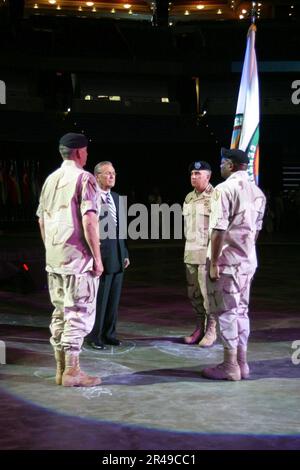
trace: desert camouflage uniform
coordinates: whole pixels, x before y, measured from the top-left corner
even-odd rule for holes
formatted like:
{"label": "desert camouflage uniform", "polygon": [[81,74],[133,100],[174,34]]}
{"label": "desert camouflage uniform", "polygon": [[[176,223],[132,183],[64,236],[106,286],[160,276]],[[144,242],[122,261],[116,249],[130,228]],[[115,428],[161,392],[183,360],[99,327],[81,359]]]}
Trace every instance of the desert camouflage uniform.
{"label": "desert camouflage uniform", "polygon": [[209,217],[210,209],[210,201],[213,190],[213,186],[209,183],[207,187],[202,193],[197,192],[195,189],[186,196],[183,206],[183,211],[185,226],[185,235],[186,239],[184,255],[184,262],[186,265],[186,273],[188,297],[197,316],[197,328],[205,322],[209,309],[207,294],[207,285],[206,264],[208,240]]}
{"label": "desert camouflage uniform", "polygon": [[[228,349],[234,349],[240,346],[246,350],[250,330],[248,312],[250,285],[257,266],[255,242],[256,232],[261,230],[265,206],[265,196],[255,183],[251,182],[246,171],[239,171],[234,173],[225,181],[216,187],[211,200],[211,212],[209,230],[218,229],[226,231],[224,243],[218,261],[221,279],[215,282],[208,281],[208,294],[211,312],[218,314],[219,327],[224,347]],[[211,247],[209,244],[208,254],[209,260],[211,255]]]}
{"label": "desert camouflage uniform", "polygon": [[48,282],[51,301],[55,308],[52,317],[50,328],[52,335],[50,341],[54,349],[80,353],[84,337],[91,331],[95,318],[95,307],[99,278],[93,276],[91,272],[93,268],[93,259],[90,249],[85,240],[82,222],[82,217],[89,211],[93,211],[99,214],[98,202],[99,196],[99,191],[97,183],[93,175],[77,166],[73,160],[65,160],[59,169],[52,173],[46,180],[42,189],[37,215],[43,219],[45,232],[46,260],[46,270],[48,274]]}

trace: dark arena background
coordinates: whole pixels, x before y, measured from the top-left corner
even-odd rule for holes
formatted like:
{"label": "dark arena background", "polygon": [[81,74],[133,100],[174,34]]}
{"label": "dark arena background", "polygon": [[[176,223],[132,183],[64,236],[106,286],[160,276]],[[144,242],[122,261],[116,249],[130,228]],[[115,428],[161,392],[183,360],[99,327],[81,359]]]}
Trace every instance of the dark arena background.
{"label": "dark arena background", "polygon": [[102,160],[112,160],[117,172],[116,191],[128,196],[128,203],[149,204],[151,194],[159,194],[163,203],[182,203],[190,188],[188,164],[199,159],[209,161],[213,169],[212,184],[220,183],[220,147],[229,148],[253,1],[133,0],[127,3],[115,0],[87,2],[79,0],[0,0],[0,360],[1,431],[0,446],[1,450],[92,450],[102,452],[150,450],[188,452],[207,450],[300,450],[300,291],[299,287],[300,181],[299,144],[300,114],[300,1],[255,1],[257,34],[256,43],[260,89],[260,186],[267,197],[267,208],[258,246],[259,267],[253,283],[250,307],[251,331],[249,349],[250,379],[236,383],[209,381],[201,377],[200,370],[222,358],[222,342],[208,349],[185,345],[181,339],[194,329],[194,314],[187,298],[183,259],[184,239],[128,240],[131,263],[125,275],[118,320],[118,333],[123,345],[96,352],[84,345],[81,360],[84,370],[102,376],[102,385],[91,388],[65,388],[54,385],[55,363],[49,340],[49,324],[52,311],[46,281],[44,251],[35,214],[41,187],[47,175],[61,165],[58,140],[65,132],[83,132],[90,139],[87,169],[92,172],[96,163]]}

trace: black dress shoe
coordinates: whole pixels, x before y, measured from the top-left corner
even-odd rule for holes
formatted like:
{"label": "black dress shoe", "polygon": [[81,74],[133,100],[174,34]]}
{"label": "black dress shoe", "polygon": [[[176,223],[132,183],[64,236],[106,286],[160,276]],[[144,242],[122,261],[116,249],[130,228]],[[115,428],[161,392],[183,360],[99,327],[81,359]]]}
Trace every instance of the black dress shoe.
{"label": "black dress shoe", "polygon": [[121,341],[116,338],[105,338],[104,340],[105,344],[116,346],[120,346],[122,344]]}
{"label": "black dress shoe", "polygon": [[87,344],[94,349],[101,350],[105,350],[106,348],[103,342],[102,342],[98,340],[87,340]]}

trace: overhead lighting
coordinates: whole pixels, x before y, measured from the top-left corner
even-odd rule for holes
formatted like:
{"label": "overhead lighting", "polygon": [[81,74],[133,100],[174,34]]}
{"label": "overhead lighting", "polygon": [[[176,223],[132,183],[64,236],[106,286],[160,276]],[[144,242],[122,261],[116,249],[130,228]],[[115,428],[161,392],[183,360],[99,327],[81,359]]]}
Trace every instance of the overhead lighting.
{"label": "overhead lighting", "polygon": [[205,6],[203,5],[198,5],[195,7],[199,10],[201,10],[205,8]]}
{"label": "overhead lighting", "polygon": [[244,19],[244,15],[240,14],[239,17],[239,19]]}
{"label": "overhead lighting", "polygon": [[242,14],[246,14],[247,12],[247,10],[243,9],[242,10]]}
{"label": "overhead lighting", "polygon": [[90,7],[94,6],[94,2],[89,1],[85,3],[87,4],[86,5],[89,7]]}
{"label": "overhead lighting", "polygon": [[127,3],[122,6],[126,9],[130,9],[131,8],[131,4],[127,4]]}
{"label": "overhead lighting", "polygon": [[52,5],[56,4],[56,0],[48,0],[48,3]]}

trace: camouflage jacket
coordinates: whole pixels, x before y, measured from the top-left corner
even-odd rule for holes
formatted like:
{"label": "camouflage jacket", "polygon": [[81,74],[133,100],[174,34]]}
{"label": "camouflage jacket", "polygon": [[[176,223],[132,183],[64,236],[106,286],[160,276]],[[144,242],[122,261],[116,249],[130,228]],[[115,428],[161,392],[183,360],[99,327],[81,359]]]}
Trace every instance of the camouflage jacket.
{"label": "camouflage jacket", "polygon": [[211,196],[213,192],[213,186],[209,183],[207,187],[202,193],[197,192],[195,189],[186,196],[183,206],[183,210],[186,244],[185,242],[184,262],[188,264],[205,264],[207,254],[210,205]]}
{"label": "camouflage jacket", "polygon": [[91,270],[93,266],[93,258],[89,247],[85,239],[83,229],[82,218],[90,209],[99,215],[99,209],[98,205],[99,197],[99,189],[96,181],[93,175],[79,167],[71,160],[65,160],[59,169],[49,175],[44,184],[41,193],[39,206],[37,212],[37,216],[43,220],[45,232],[46,260],[46,271],[61,274],[79,274]]}

